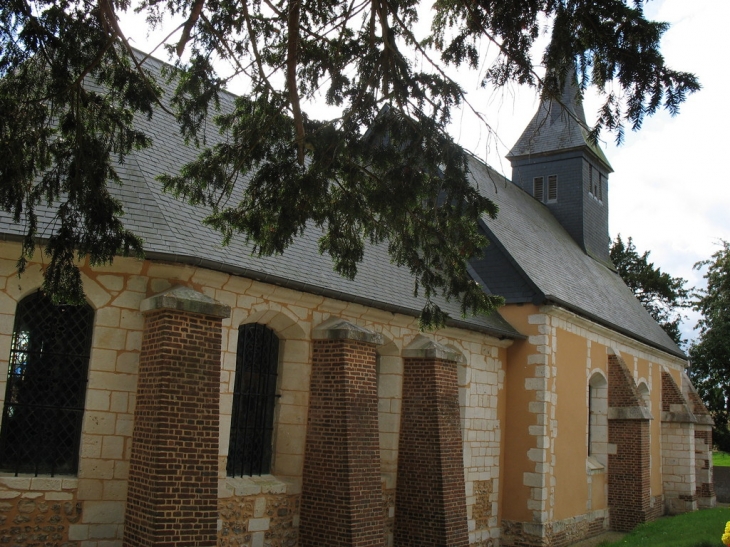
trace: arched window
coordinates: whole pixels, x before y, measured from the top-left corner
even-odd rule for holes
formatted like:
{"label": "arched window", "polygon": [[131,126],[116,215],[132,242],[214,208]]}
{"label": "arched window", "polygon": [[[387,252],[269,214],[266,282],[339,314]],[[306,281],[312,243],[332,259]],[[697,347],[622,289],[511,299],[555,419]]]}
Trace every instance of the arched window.
{"label": "arched window", "polygon": [[607,462],[608,424],[607,418],[608,408],[608,385],[605,377],[601,374],[596,372],[590,378],[588,390],[588,408],[589,412],[588,429],[588,455],[596,459],[605,466]]}
{"label": "arched window", "polygon": [[647,409],[651,410],[651,404],[650,393],[649,389],[647,385],[644,381],[640,381],[637,387],[637,393],[641,396],[644,403]]}
{"label": "arched window", "polygon": [[229,450],[227,465],[227,474],[232,477],[268,474],[271,468],[274,413],[276,398],[279,340],[273,331],[263,324],[243,324],[239,329]]}
{"label": "arched window", "polygon": [[94,317],[93,309],[89,306],[54,305],[48,297],[39,292],[22,299],[17,307],[9,360],[8,374],[0,436],[0,470],[13,473],[54,474],[76,474],[78,467],[78,457]]}

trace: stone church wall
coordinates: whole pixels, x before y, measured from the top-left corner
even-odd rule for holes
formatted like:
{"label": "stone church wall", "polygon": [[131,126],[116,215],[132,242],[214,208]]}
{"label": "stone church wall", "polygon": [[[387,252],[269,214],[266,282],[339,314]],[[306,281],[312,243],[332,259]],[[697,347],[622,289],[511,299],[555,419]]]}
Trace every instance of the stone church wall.
{"label": "stone church wall", "polygon": [[[383,335],[385,342],[379,352],[378,418],[381,457],[382,503],[384,545],[393,545],[394,505],[403,365],[402,350],[420,334],[416,319],[270,285],[200,268],[119,258],[110,266],[92,268],[82,265],[84,288],[95,315],[78,476],[0,478],[0,533],[19,541],[27,533],[59,535],[58,543],[76,547],[121,547],[137,393],[137,379],[144,321],[140,308],[141,301],[180,283],[231,307],[231,318],[223,320],[222,337],[218,474],[219,545],[294,546],[298,541],[313,329],[330,317],[341,317]],[[482,334],[446,328],[431,337],[461,355],[457,370],[465,470],[464,474],[469,543],[498,546],[500,533],[501,466],[503,457],[505,352],[510,341],[500,341]],[[281,339],[280,399],[277,403],[272,474],[260,477],[227,478],[225,468],[229,437],[238,327],[247,321],[267,324]],[[13,243],[0,244],[0,397],[4,397],[7,366],[17,302],[42,286],[41,265],[33,262],[19,279],[15,266],[20,247]],[[18,527],[25,514],[34,523],[31,531]]]}

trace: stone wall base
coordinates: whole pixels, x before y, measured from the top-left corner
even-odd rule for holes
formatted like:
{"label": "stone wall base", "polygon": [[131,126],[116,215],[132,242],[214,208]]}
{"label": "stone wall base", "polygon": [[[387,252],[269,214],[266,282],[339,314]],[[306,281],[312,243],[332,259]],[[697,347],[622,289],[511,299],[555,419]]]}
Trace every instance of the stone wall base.
{"label": "stone wall base", "polygon": [[602,534],[608,530],[609,520],[608,510],[600,510],[550,523],[542,524],[502,520],[502,538],[500,543],[502,547],[564,547],[579,541]]}
{"label": "stone wall base", "polygon": [[396,492],[395,488],[390,489],[386,488],[386,484],[384,480],[382,483],[383,489],[383,506],[385,526],[384,532],[385,536],[385,547],[394,547],[395,498]]}
{"label": "stone wall base", "polygon": [[258,495],[246,496],[236,496],[219,499],[220,520],[218,534],[218,547],[292,547],[296,547],[298,543],[299,495],[263,493]]}
{"label": "stone wall base", "polygon": [[698,503],[697,496],[693,495],[681,495],[678,497],[667,498],[665,504],[667,513],[671,515],[683,514],[684,513],[696,511],[698,508]]}
{"label": "stone wall base", "polygon": [[69,499],[53,499],[53,493],[46,492],[32,499],[23,497],[17,491],[17,497],[4,499],[0,503],[0,543],[19,547],[28,546],[62,545],[69,547],[78,547],[79,543],[73,540],[73,534],[69,538],[69,531],[70,527],[76,526],[82,516],[82,503],[75,499],[76,492],[63,492],[69,494]]}
{"label": "stone wall base", "polygon": [[697,504],[699,509],[706,509],[713,508],[717,506],[717,500],[716,496],[711,496],[709,497],[698,497]]}

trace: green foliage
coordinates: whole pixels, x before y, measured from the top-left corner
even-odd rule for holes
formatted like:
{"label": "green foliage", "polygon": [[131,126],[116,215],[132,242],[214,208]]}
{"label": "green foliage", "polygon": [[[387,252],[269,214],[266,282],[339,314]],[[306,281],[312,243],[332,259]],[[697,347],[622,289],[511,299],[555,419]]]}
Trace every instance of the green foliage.
{"label": "green foliage", "polygon": [[713,441],[722,450],[730,453],[730,384],[728,380],[730,376],[730,243],[722,240],[720,249],[708,260],[695,264],[696,269],[708,268],[704,276],[708,287],[700,292],[693,308],[701,313],[702,317],[698,323],[700,334],[698,341],[691,346],[689,352],[691,363],[689,375],[702,399],[712,414],[715,424],[713,431]]}
{"label": "green foliage", "polygon": [[[132,150],[149,144],[149,137],[131,127],[135,112],[151,114],[152,101],[157,91],[153,83],[135,69],[118,42],[104,32],[94,11],[87,12],[84,5],[64,2],[41,4],[42,10],[33,10],[24,2],[9,2],[0,11],[0,148],[4,153],[0,165],[0,205],[14,220],[25,224],[25,238],[19,264],[21,273],[32,255],[39,235],[46,239],[45,253],[51,258],[45,273],[45,290],[57,301],[78,303],[83,300],[80,276],[74,260],[74,252],[80,257],[88,255],[93,264],[108,262],[118,253],[141,252],[143,243],[121,223],[122,205],[108,192],[108,182],[120,182],[115,168]],[[39,234],[38,206],[53,205],[50,231]],[[103,87],[84,86],[85,78],[91,78]]]}
{"label": "green foliage", "polygon": [[[78,300],[82,295],[73,251],[96,262],[110,261],[116,252],[141,252],[142,242],[121,224],[121,205],[110,196],[107,184],[119,181],[115,168],[133,149],[150,145],[150,136],[136,130],[131,120],[169,103],[189,144],[200,147],[200,159],[163,178],[164,188],[191,202],[208,204],[214,211],[206,221],[221,232],[224,240],[244,236],[263,256],[282,252],[311,223],[324,230],[319,249],[332,257],[336,272],[353,278],[367,242],[386,244],[393,261],[409,269],[427,302],[421,319],[425,326],[441,325],[446,317],[432,299],[437,295],[460,300],[462,313],[489,313],[502,299],[485,293],[470,278],[465,264],[487,244],[477,228],[477,219],[496,215],[497,207],[469,185],[466,155],[445,132],[453,109],[467,99],[461,87],[443,73],[443,64],[479,66],[481,42],[497,43],[501,55],[485,74],[484,85],[527,83],[545,96],[558,97],[568,74],[577,66],[582,90],[593,84],[606,93],[593,136],[608,128],[621,141],[624,121],[638,129],[644,117],[662,107],[674,114],[687,94],[700,88],[694,75],[668,69],[658,48],[665,24],[644,19],[641,0],[572,1],[540,0],[440,0],[435,4],[432,36],[421,42],[412,33],[421,5],[415,0],[322,1],[262,0],[220,2],[216,0],[36,0],[8,0],[0,11],[0,142],[9,161],[0,166],[0,203],[26,230],[21,267],[32,253],[40,225],[35,209],[45,202],[56,219],[43,230],[51,260],[46,273],[46,290],[57,299]],[[177,44],[167,45],[169,54],[191,54],[170,73],[177,90],[163,101],[156,85],[139,66],[118,25],[117,12],[134,8],[146,13],[151,26],[173,13],[185,19]],[[232,114],[218,112],[218,96],[230,78],[242,75],[250,82]],[[552,39],[540,62],[548,72],[539,78],[529,52],[546,20],[552,28]],[[302,107],[322,95],[342,112],[335,120],[316,120]],[[210,149],[200,129],[214,118],[227,139]]]}
{"label": "green foliage", "polygon": [[666,517],[639,526],[619,541],[608,544],[607,547],[722,547],[721,537],[726,523],[730,518],[730,512],[727,508],[719,507],[670,517]]}
{"label": "green foliage", "polygon": [[686,341],[681,338],[680,327],[681,322],[684,317],[678,310],[690,307],[690,289],[686,288],[687,281],[680,277],[672,277],[649,261],[649,251],[645,252],[642,256],[638,253],[631,237],[625,244],[619,234],[611,245],[610,256],[620,276],[651,315],[667,333],[680,346]]}

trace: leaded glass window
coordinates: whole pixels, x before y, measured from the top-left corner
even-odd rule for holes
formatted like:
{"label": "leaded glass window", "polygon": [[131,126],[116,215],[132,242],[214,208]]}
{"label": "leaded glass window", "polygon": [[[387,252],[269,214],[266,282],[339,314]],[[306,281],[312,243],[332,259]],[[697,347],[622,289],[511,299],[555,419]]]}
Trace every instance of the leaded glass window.
{"label": "leaded glass window", "polygon": [[76,474],[78,467],[78,457],[92,335],[94,311],[90,306],[55,305],[39,291],[21,300],[17,308],[10,352],[7,382],[0,435],[0,470],[14,473],[51,474]]}
{"label": "leaded glass window", "polygon": [[279,339],[272,330],[261,324],[246,324],[239,328],[230,439],[227,468],[227,475],[235,477],[268,474],[271,467],[274,413],[276,397]]}

